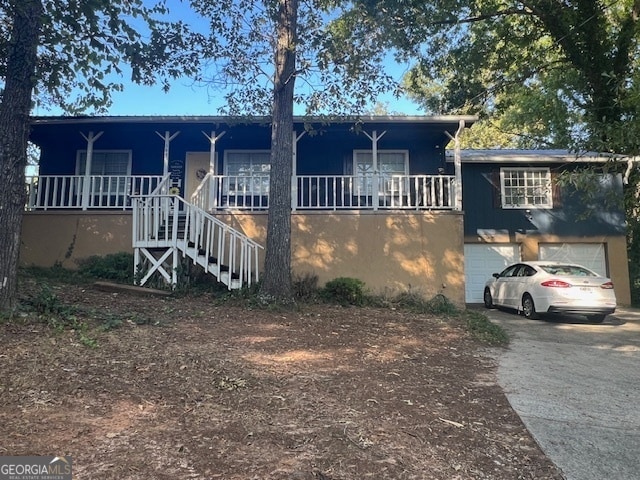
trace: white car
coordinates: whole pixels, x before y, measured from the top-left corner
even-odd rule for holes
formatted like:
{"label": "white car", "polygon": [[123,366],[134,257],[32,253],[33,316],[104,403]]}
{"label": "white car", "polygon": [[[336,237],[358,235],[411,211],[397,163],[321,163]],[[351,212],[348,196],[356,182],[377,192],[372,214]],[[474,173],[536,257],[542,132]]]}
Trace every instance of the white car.
{"label": "white car", "polygon": [[601,324],[607,315],[614,313],[617,305],[613,284],[609,278],[601,276],[582,266],[568,263],[545,261],[529,261],[510,265],[500,273],[494,273],[491,279],[486,282],[484,292],[484,304],[487,309],[496,306],[512,308],[522,312],[525,317],[533,319],[544,313],[583,314],[592,322]]}

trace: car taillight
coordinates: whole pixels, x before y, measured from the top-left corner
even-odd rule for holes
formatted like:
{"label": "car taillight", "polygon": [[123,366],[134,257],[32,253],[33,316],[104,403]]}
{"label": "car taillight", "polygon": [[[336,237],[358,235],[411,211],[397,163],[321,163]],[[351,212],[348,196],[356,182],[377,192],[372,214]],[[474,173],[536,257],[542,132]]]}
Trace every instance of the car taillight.
{"label": "car taillight", "polygon": [[605,289],[613,289],[614,287],[613,283],[611,282],[606,282],[600,286],[600,288]]}
{"label": "car taillight", "polygon": [[541,283],[542,286],[546,287],[565,288],[569,288],[573,286],[571,284],[564,281],[558,280],[548,280]]}

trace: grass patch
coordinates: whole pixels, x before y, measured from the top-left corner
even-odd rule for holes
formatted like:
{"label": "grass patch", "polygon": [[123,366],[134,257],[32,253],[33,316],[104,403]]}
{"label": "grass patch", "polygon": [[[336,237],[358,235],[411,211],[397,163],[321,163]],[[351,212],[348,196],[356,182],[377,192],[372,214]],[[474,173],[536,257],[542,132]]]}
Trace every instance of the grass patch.
{"label": "grass patch", "polygon": [[467,327],[473,337],[482,342],[490,345],[499,346],[505,346],[510,342],[506,332],[502,327],[491,322],[486,315],[474,310],[468,310],[464,312]]}
{"label": "grass patch", "polygon": [[399,293],[388,301],[391,307],[399,308],[417,313],[449,315],[457,315],[459,310],[447,297],[441,294],[436,295],[430,299],[426,299],[418,293],[409,291]]}

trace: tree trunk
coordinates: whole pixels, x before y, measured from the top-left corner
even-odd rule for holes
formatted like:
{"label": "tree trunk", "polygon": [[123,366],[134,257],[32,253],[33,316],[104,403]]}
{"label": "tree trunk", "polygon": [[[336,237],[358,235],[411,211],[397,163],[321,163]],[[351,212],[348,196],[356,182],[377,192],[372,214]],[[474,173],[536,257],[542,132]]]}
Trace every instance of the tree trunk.
{"label": "tree trunk", "polygon": [[21,238],[21,228],[26,196],[25,183],[25,170],[27,163],[27,146],[30,123],[31,96],[34,87],[38,44],[42,18],[42,7],[41,0],[13,0],[10,7],[11,37],[8,51],[6,77],[0,108],[0,193],[0,263],[0,313],[11,313],[16,306],[17,270]]}
{"label": "tree trunk", "polygon": [[272,118],[271,161],[268,222],[264,273],[261,293],[264,297],[284,303],[293,301],[291,273],[291,183],[293,152],[293,101],[295,80],[297,12],[298,0],[279,0],[278,16],[276,24],[277,43],[275,47],[275,64]]}

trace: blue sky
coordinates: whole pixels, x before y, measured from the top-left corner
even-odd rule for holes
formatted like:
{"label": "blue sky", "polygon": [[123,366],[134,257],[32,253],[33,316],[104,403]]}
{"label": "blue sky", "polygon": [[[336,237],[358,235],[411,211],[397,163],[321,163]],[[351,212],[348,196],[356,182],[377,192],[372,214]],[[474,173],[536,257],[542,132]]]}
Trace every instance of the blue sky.
{"label": "blue sky", "polygon": [[[216,115],[221,104],[221,96],[203,86],[195,86],[188,78],[174,81],[168,93],[163,92],[160,86],[143,86],[127,83],[123,92],[116,92],[113,96],[113,104],[108,113],[112,115]],[[390,111],[411,115],[424,114],[415,103],[406,98],[396,99],[391,94],[379,97],[378,102],[387,103]],[[398,67],[398,79],[402,78]],[[394,68],[394,64],[389,64],[390,68]]]}
{"label": "blue sky", "polygon": [[[130,82],[124,82],[124,78],[119,78],[115,81],[123,82],[125,91],[112,93],[113,103],[106,114],[115,115],[218,115],[223,100],[222,94],[204,86],[195,85],[190,79],[186,78],[173,81],[169,92],[165,93],[160,85],[150,86],[137,85]],[[389,112],[411,115],[420,115],[425,114],[414,102],[405,97],[398,99],[389,94],[376,99],[379,103],[386,104]],[[170,5],[172,18],[181,19],[197,29],[204,31],[208,29],[207,22],[192,11],[186,2],[178,2],[172,1]],[[387,67],[389,72],[399,83],[409,66],[397,64],[393,59],[392,55],[388,55]],[[34,115],[58,115],[63,113],[58,110],[49,110],[38,108],[34,111]],[[304,112],[297,111],[293,113],[300,114]]]}
{"label": "blue sky", "polygon": [[[113,105],[108,109],[107,115],[217,115],[222,102],[222,95],[203,86],[196,85],[188,78],[173,81],[169,93],[164,93],[160,85],[150,86],[137,85],[129,82],[124,82],[124,91],[113,93]],[[415,103],[407,98],[396,99],[389,94],[378,98],[378,102],[387,104],[390,112],[412,115],[421,115],[425,113]],[[389,72],[399,81],[407,67],[395,64],[391,58],[388,63]],[[57,115],[63,112],[41,109],[36,109],[34,115]],[[294,112],[298,115],[302,112]]]}

